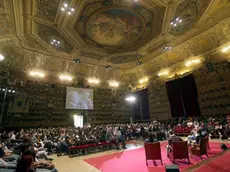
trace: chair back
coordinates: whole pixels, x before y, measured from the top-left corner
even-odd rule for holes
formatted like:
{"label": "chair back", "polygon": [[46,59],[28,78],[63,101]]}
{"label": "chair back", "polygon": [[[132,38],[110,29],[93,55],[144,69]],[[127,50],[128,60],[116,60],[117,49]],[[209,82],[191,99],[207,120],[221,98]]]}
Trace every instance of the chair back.
{"label": "chair back", "polygon": [[187,158],[189,157],[188,150],[187,141],[183,141],[179,142],[176,142],[172,144],[172,152],[174,159],[180,159]]}
{"label": "chair back", "polygon": [[145,142],[144,146],[145,148],[146,161],[147,160],[153,160],[160,159],[161,161],[161,153],[160,142],[153,143]]}
{"label": "chair back", "polygon": [[200,139],[200,155],[203,155],[207,153],[207,147],[208,141],[208,137],[207,137]]}
{"label": "chair back", "polygon": [[28,155],[28,156],[26,155],[24,156],[22,156],[17,166],[17,168],[16,172],[29,172],[33,162],[33,156]]}

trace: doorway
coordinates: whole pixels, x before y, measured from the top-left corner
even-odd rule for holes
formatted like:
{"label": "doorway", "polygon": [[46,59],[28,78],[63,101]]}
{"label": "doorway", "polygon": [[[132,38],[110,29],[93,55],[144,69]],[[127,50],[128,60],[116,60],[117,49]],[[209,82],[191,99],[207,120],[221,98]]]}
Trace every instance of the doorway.
{"label": "doorway", "polygon": [[75,114],[76,115],[73,115],[74,122],[74,126],[77,127],[83,127],[83,115],[79,115]]}

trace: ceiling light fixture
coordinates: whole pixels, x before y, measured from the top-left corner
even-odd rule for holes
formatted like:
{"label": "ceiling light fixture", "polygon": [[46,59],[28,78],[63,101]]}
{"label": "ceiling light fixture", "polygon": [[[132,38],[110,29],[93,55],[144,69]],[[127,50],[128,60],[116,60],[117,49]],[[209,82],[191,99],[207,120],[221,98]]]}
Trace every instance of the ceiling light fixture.
{"label": "ceiling light fixture", "polygon": [[69,5],[65,2],[64,2],[62,8],[61,6],[61,10],[64,12],[65,10],[69,16],[70,15],[76,10],[74,8]]}
{"label": "ceiling light fixture", "polygon": [[146,77],[139,80],[140,85],[141,84],[147,82],[148,82],[148,78]]}
{"label": "ceiling light fixture", "polygon": [[222,49],[223,54],[224,53],[228,53],[226,52],[230,51],[230,45],[227,46]]}
{"label": "ceiling light fixture", "polygon": [[11,89],[7,89],[3,88],[4,89],[0,88],[0,91],[8,91],[10,93],[15,93],[15,90]]}
{"label": "ceiling light fixture", "polygon": [[45,76],[46,75],[42,72],[36,71],[32,71],[28,74],[30,74],[30,76],[40,78],[44,78]]}
{"label": "ceiling light fixture", "polygon": [[118,87],[119,85],[120,84],[116,81],[109,81],[109,86],[114,87]]}
{"label": "ceiling light fixture", "polygon": [[142,61],[139,61],[135,64],[138,66],[142,65]]}
{"label": "ceiling light fixture", "polygon": [[62,74],[60,75],[59,76],[60,80],[65,81],[72,81],[73,79],[71,76]]}
{"label": "ceiling light fixture", "polygon": [[179,24],[182,23],[183,20],[181,18],[177,17],[173,20],[169,22],[171,23],[170,24],[175,27]]}
{"label": "ceiling light fixture", "polygon": [[50,43],[52,44],[50,45],[53,45],[57,47],[59,46],[61,42],[59,40],[53,39],[52,39]]}
{"label": "ceiling light fixture", "polygon": [[3,61],[5,57],[1,54],[0,55],[0,61]]}
{"label": "ceiling light fixture", "polygon": [[186,67],[188,67],[195,64],[198,64],[202,61],[199,59],[195,59],[193,60],[187,61],[185,64]]}
{"label": "ceiling light fixture", "polygon": [[164,52],[168,51],[172,49],[172,46],[168,46],[166,45],[163,49]]}
{"label": "ceiling light fixture", "polygon": [[159,72],[158,75],[159,76],[167,76],[169,73],[170,72],[166,70],[166,71]]}
{"label": "ceiling light fixture", "polygon": [[77,58],[73,60],[75,61],[73,62],[80,64],[81,62],[82,61],[78,58]]}
{"label": "ceiling light fixture", "polygon": [[100,83],[99,79],[95,78],[89,78],[88,81],[90,84],[99,84]]}
{"label": "ceiling light fixture", "polygon": [[104,67],[107,69],[112,69],[112,66],[108,65]]}

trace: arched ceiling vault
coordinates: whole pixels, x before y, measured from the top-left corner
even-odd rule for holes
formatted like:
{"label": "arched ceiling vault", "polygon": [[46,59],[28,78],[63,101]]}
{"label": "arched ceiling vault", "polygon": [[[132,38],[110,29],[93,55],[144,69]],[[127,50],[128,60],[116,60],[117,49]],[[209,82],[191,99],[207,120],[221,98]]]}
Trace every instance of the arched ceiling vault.
{"label": "arched ceiling vault", "polygon": [[[18,1],[12,0],[0,0],[0,51],[8,56],[9,49],[16,54],[18,50],[25,62],[14,61],[22,64],[21,68],[28,69],[32,65],[28,65],[25,59],[30,59],[29,63],[36,63],[40,57],[48,63],[41,63],[41,68],[55,72],[62,72],[66,67],[62,65],[68,65],[73,74],[87,76],[94,75],[107,80],[111,78],[127,82],[133,82],[144,75],[150,75],[158,71],[163,68],[169,67],[179,63],[192,56],[200,55],[212,50],[216,50],[222,45],[230,40],[230,2],[226,0],[219,1],[215,0],[141,0],[137,2],[131,0],[127,1],[123,0],[69,0],[67,4],[75,9],[70,16],[61,10],[64,1],[60,0],[22,0]],[[178,17],[183,21],[176,27],[172,27],[170,22]],[[78,67],[72,60],[76,58],[80,58],[82,62]],[[60,41],[60,45],[56,46],[50,45],[53,39]],[[169,51],[164,53],[163,49],[167,45],[174,47]],[[108,65],[112,66],[111,73],[104,69]],[[139,60],[144,64],[140,66],[135,65]]]}

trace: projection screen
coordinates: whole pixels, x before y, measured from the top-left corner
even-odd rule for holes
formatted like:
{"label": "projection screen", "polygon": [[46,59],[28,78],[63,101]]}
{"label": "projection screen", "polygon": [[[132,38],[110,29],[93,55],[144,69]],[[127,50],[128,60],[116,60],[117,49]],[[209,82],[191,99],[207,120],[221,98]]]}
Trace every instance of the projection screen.
{"label": "projection screen", "polygon": [[72,87],[67,87],[66,92],[66,109],[77,109],[92,110],[93,108],[93,89],[78,88]]}

